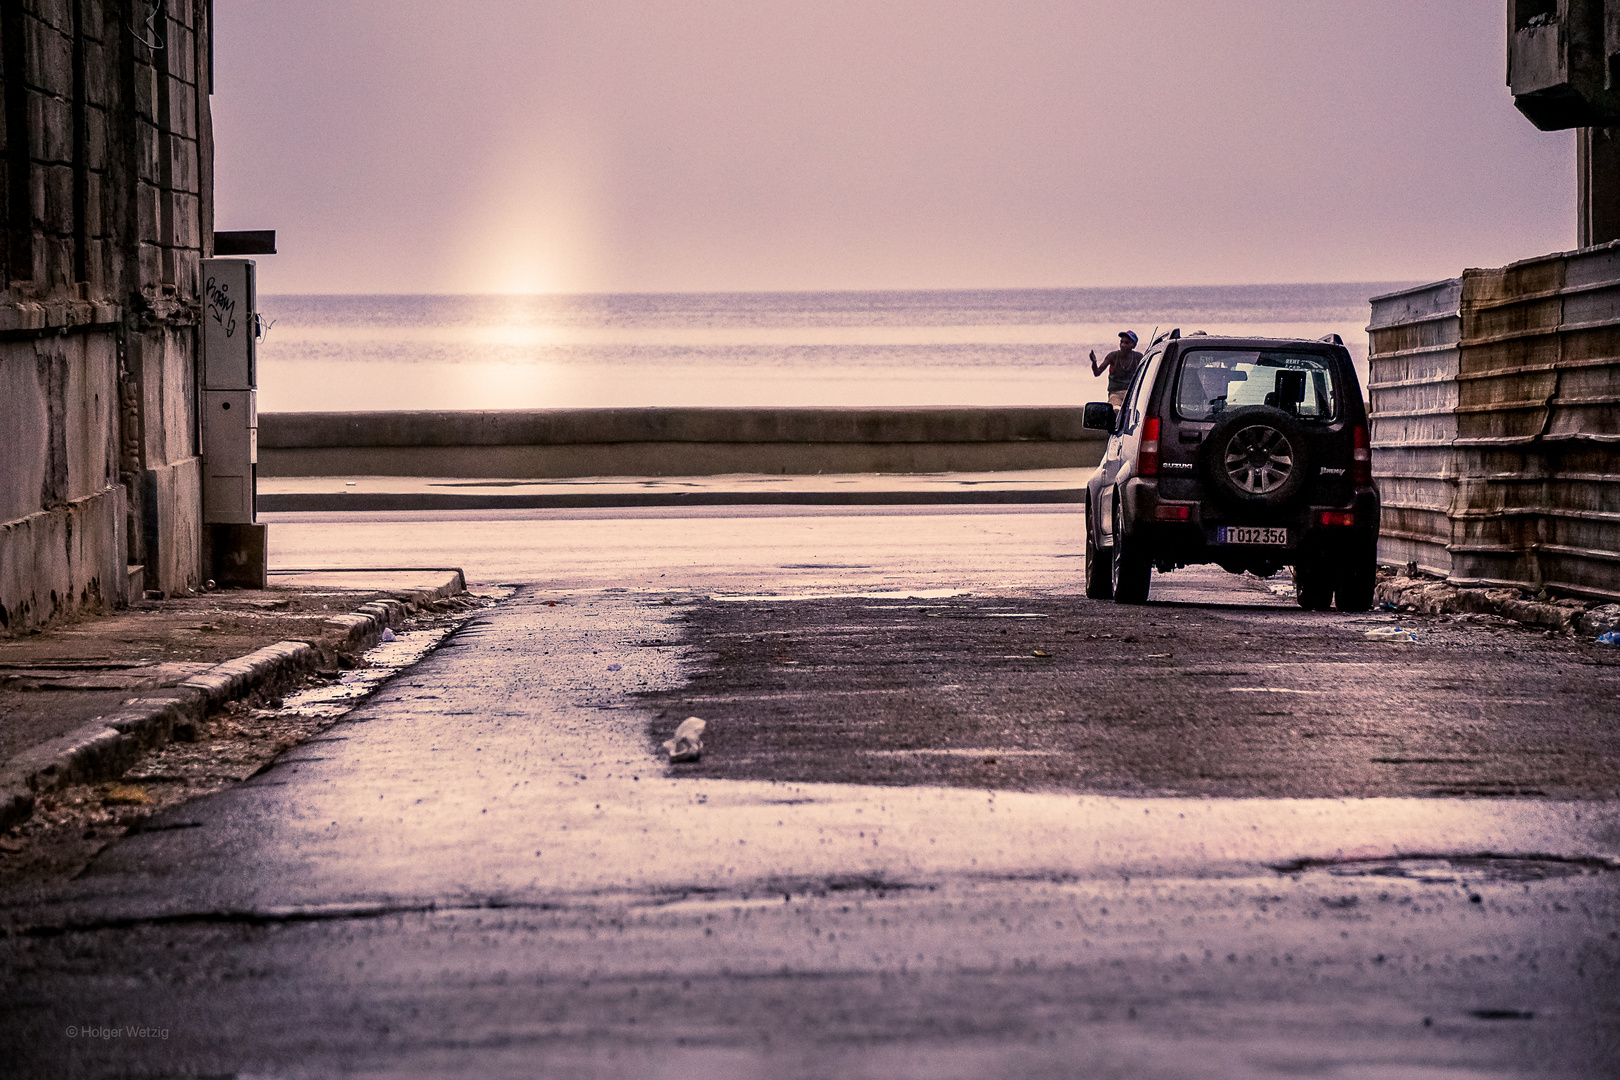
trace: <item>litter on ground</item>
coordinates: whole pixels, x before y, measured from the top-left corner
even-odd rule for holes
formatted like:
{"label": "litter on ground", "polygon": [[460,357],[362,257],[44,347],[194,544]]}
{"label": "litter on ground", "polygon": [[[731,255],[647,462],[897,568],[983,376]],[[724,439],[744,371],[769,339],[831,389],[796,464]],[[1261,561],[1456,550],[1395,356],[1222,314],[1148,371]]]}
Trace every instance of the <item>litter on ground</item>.
{"label": "litter on ground", "polygon": [[671,763],[698,761],[702,752],[702,737],[706,728],[706,721],[695,716],[686,718],[677,728],[672,738],[663,744],[668,751]]}

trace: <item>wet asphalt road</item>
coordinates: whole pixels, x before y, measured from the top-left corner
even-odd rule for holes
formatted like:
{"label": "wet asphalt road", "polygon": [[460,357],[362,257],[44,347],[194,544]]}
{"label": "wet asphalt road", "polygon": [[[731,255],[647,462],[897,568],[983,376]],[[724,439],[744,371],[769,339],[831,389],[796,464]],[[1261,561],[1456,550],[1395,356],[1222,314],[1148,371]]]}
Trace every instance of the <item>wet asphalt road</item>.
{"label": "wet asphalt road", "polygon": [[[1514,630],[1418,619],[1419,646],[1368,643],[1369,616],[1309,615],[1217,571],[1168,576],[1149,607],[1127,612],[1081,599],[1055,514],[941,521],[969,550],[955,562],[929,551],[927,515],[860,516],[858,558],[834,567],[824,535],[785,541],[777,566],[725,553],[726,529],[710,524],[710,577],[644,543],[650,529],[579,517],[577,559],[476,620],[325,735],[242,787],[180,808],[108,850],[78,880],[4,898],[0,995],[11,1005],[0,1052],[19,1075],[1077,1076],[1608,1077],[1620,1051],[1620,846],[1614,755],[1617,668],[1597,647]],[[709,754],[697,767],[662,764],[655,744],[688,712],[712,719]],[[635,559],[648,579],[624,590],[588,588],[591,560]],[[1001,559],[973,563],[972,535]]]}

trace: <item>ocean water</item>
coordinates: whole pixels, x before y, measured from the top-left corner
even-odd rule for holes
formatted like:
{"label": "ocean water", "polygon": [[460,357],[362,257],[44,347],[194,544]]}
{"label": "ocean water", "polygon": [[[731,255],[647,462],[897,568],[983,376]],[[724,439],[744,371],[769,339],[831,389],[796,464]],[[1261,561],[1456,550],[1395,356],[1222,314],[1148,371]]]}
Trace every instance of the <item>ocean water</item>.
{"label": "ocean water", "polygon": [[1133,328],[1145,342],[1156,328],[1267,336],[1343,336],[1365,378],[1367,299],[1408,282],[1161,288],[958,290],[874,292],[483,296],[266,295],[259,302],[269,328],[259,347],[259,409],[265,412],[703,405],[842,406],[1075,405],[1103,398],[1103,380],[1091,377],[1086,353],[1116,348],[1118,331]]}

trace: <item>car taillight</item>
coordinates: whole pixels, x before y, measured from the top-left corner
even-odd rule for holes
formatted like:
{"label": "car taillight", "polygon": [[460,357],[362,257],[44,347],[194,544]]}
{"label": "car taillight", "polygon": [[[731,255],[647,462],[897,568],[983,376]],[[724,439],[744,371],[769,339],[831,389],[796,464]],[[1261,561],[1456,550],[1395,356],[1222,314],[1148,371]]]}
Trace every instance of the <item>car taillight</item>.
{"label": "car taillight", "polygon": [[1161,504],[1156,507],[1155,516],[1156,520],[1171,521],[1185,521],[1190,520],[1190,505]]}
{"label": "car taillight", "polygon": [[1353,512],[1345,511],[1323,511],[1319,520],[1323,526],[1353,526],[1355,522],[1355,516]]}
{"label": "car taillight", "polygon": [[1137,473],[1141,476],[1156,476],[1159,469],[1159,446],[1160,420],[1156,418],[1149,418],[1144,421],[1137,459]]}
{"label": "car taillight", "polygon": [[1353,430],[1353,447],[1350,477],[1353,486],[1360,487],[1370,486],[1372,481],[1370,443],[1366,426],[1357,425]]}

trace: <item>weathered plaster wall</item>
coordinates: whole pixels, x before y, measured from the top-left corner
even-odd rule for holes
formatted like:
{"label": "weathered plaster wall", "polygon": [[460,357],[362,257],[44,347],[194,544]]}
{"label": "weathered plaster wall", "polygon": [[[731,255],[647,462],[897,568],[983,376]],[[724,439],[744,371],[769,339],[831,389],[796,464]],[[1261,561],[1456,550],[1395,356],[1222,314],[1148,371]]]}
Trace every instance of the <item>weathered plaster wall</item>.
{"label": "weathered plaster wall", "polygon": [[5,211],[0,248],[0,633],[22,633],[53,618],[125,603],[131,585],[173,592],[196,587],[202,571],[195,379],[200,265],[212,242],[207,0],[169,0],[161,9],[115,0],[10,0],[0,8],[0,119],[4,133],[0,182]]}

